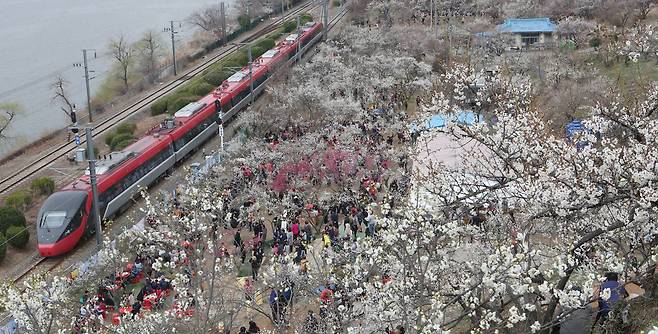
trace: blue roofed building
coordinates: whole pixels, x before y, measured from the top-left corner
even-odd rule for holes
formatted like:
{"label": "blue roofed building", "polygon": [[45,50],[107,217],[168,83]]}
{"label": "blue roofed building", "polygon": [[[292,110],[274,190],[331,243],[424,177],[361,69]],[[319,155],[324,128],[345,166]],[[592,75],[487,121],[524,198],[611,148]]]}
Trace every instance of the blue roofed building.
{"label": "blue roofed building", "polygon": [[548,18],[525,18],[521,19],[506,19],[505,22],[497,27],[498,32],[512,34],[514,38],[514,43],[513,47],[519,48],[538,47],[542,47],[551,45],[556,31],[556,25]]}

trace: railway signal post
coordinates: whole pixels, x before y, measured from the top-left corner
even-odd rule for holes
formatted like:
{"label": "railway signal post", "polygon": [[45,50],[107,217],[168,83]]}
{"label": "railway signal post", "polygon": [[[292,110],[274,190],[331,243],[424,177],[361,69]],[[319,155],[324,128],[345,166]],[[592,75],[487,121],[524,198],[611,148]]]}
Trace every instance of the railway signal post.
{"label": "railway signal post", "polygon": [[96,173],[95,168],[96,164],[92,132],[93,127],[89,126],[79,127],[72,116],[73,125],[68,129],[77,134],[80,129],[84,129],[87,143],[87,154],[89,166],[89,175],[92,191],[92,201],[93,199],[92,208],[93,215],[95,222],[95,229],[97,248],[102,249],[102,233],[100,212],[99,205]]}
{"label": "railway signal post", "polygon": [[224,153],[224,134],[223,117],[223,113],[221,109],[221,107],[219,110],[217,124],[218,122],[219,130],[219,136],[220,144],[218,152],[218,161],[221,162],[221,158],[223,153]]}

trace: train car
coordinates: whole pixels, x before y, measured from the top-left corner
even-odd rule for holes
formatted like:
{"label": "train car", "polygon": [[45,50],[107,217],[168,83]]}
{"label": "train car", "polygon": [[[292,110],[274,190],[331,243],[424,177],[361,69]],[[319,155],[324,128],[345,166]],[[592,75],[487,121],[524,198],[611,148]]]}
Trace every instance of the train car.
{"label": "train car", "polygon": [[264,53],[259,59],[259,63],[267,67],[268,73],[270,75],[276,72],[285,62],[289,58],[278,48],[276,47]]}
{"label": "train car", "polygon": [[[176,112],[173,118],[152,129],[146,136],[119,152],[113,152],[107,157],[98,161],[96,172],[98,178],[99,206],[102,219],[108,219],[122,210],[139,191],[140,187],[147,187],[218,131],[218,115],[221,110],[235,113],[239,108],[235,108],[250,92],[249,68],[245,67],[231,76],[219,87],[199,100],[191,103]],[[95,223],[91,217],[92,201],[91,188],[88,173],[46,199],[37,216],[37,236],[39,253],[45,257],[59,256],[74,248],[81,238],[94,234]],[[322,24],[309,22],[301,30],[300,35],[292,34],[253,62],[251,75],[254,89],[261,85],[277,69],[296,54],[298,43],[300,48],[310,43],[321,30]]]}
{"label": "train car", "polygon": [[97,167],[100,212],[103,220],[111,218],[130,202],[134,196],[138,194],[141,187],[147,187],[167,171],[174,166],[175,160],[171,136],[156,133],[144,137],[117,153],[112,155],[111,159],[99,160],[100,169]]}
{"label": "train car", "polygon": [[86,189],[73,190],[67,189],[54,193],[46,200],[40,209],[36,223],[38,248],[40,254],[45,257],[59,255],[73,249],[88,229],[92,201],[91,188],[87,185]]}
{"label": "train car", "polygon": [[312,22],[308,22],[303,26],[301,30],[302,30],[300,39],[301,45],[302,48],[306,46],[316,35],[322,31],[323,25],[320,23]]}
{"label": "train car", "polygon": [[215,98],[210,94],[197,101],[190,103],[178,111],[174,115],[174,120],[176,127],[169,132],[174,146],[176,161],[181,161],[192,151],[217,132],[218,127],[216,123],[219,109]]}
{"label": "train car", "polygon": [[[143,138],[121,151],[112,153],[104,159],[98,159],[96,170],[98,183],[99,207],[102,219],[110,218],[126,205],[139,190],[140,186],[147,187],[174,164],[174,156],[173,147],[169,136],[162,136],[155,134]],[[48,257],[60,255],[72,250],[81,238],[94,233],[95,223],[91,214],[91,207],[92,197],[88,171],[81,177],[46,199],[37,216],[37,230],[38,248],[40,255]]]}

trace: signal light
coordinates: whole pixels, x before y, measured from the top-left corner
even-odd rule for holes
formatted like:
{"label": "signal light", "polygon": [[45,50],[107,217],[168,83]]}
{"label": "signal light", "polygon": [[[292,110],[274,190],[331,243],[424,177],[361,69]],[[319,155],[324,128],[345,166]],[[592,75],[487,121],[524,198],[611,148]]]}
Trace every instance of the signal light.
{"label": "signal light", "polygon": [[220,125],[222,124],[222,120],[221,116],[222,116],[221,104],[219,99],[218,99],[214,101],[214,104],[216,109],[217,115],[216,124]]}
{"label": "signal light", "polygon": [[75,109],[74,109],[70,112],[70,116],[69,114],[72,124],[72,125],[71,129],[72,133],[76,134],[80,131],[79,130],[77,127],[77,118]]}

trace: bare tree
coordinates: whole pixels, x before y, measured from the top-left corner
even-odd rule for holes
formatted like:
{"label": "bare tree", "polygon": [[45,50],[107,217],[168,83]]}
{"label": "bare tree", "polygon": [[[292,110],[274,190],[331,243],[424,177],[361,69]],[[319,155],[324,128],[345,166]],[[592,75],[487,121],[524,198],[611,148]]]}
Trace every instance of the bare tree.
{"label": "bare tree", "polygon": [[153,82],[156,77],[156,72],[162,53],[162,42],[158,35],[154,31],[150,30],[143,34],[142,38],[136,45],[140,59],[138,60],[141,72],[146,76],[149,82]]}
{"label": "bare tree", "polygon": [[69,83],[61,76],[57,76],[52,85],[54,92],[52,99],[56,102],[60,104],[60,108],[66,115],[70,117],[72,112],[75,110],[75,105],[70,99],[67,92],[67,87]]}
{"label": "bare tree", "polygon": [[586,44],[589,36],[596,30],[597,26],[596,22],[590,21],[575,17],[566,17],[558,22],[557,29],[558,34],[562,37],[573,42],[576,48],[579,48]]}
{"label": "bare tree", "polygon": [[280,7],[281,4],[280,1],[276,1],[273,3],[268,3],[268,1],[260,0],[237,0],[235,4],[239,15],[247,15],[250,19],[258,16],[264,14],[268,7],[272,7],[275,6]]}
{"label": "bare tree", "polygon": [[648,17],[647,16],[652,9],[654,5],[658,4],[658,0],[637,0],[636,5],[637,5],[638,13],[638,19],[640,20],[644,20]]}
{"label": "bare tree", "polygon": [[211,5],[200,10],[196,11],[188,18],[188,22],[198,27],[203,30],[216,36],[217,37],[222,36],[222,28],[224,24],[220,5]]}
{"label": "bare tree", "polygon": [[19,104],[15,103],[5,102],[7,103],[0,103],[0,139],[6,138],[5,131],[19,112],[20,112],[21,108]]}
{"label": "bare tree", "polygon": [[120,35],[117,39],[110,40],[109,45],[110,53],[115,60],[116,60],[120,70],[120,77],[124,85],[124,89],[127,90],[128,89],[129,73],[130,68],[134,61],[134,50],[132,46],[128,43],[124,35]]}

